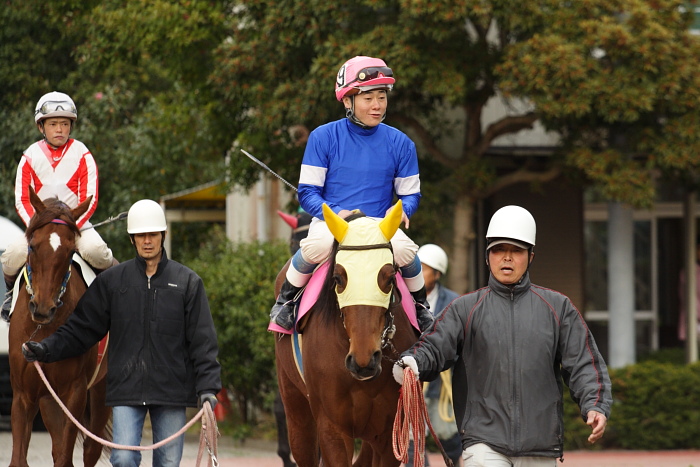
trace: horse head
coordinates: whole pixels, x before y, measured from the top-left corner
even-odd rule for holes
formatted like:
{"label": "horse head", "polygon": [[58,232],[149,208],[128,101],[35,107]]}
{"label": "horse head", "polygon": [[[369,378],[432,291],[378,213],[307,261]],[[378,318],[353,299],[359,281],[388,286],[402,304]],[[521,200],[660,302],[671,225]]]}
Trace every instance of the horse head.
{"label": "horse head", "polygon": [[393,316],[390,310],[391,298],[394,291],[396,269],[390,241],[397,230],[402,218],[402,205],[400,200],[392,209],[387,217],[380,221],[364,217],[360,217],[347,221],[341,218],[325,205],[323,206],[324,218],[338,245],[331,271],[340,312],[349,341],[349,350],[345,359],[345,366],[357,380],[371,380],[381,374],[382,345],[393,326]]}
{"label": "horse head", "polygon": [[29,191],[31,205],[35,208],[35,213],[29,223],[26,233],[28,244],[26,287],[30,297],[29,308],[32,319],[35,323],[44,325],[52,322],[56,312],[62,304],[61,298],[65,292],[71,272],[72,257],[76,249],[76,239],[80,234],[75,220],[88,210],[92,195],[75,208],[71,209],[57,198],[52,198],[42,201],[30,186]]}

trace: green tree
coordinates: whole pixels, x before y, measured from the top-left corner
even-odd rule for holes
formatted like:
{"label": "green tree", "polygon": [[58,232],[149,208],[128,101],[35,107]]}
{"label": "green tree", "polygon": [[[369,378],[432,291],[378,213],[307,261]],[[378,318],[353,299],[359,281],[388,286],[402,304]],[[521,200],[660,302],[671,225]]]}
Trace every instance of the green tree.
{"label": "green tree", "polygon": [[[474,286],[468,274],[469,254],[475,233],[472,223],[475,203],[514,183],[542,183],[561,175],[564,168],[582,171],[608,195],[641,203],[651,200],[654,192],[635,180],[640,170],[650,171],[647,164],[617,168],[609,163],[601,170],[607,175],[595,177],[585,152],[591,113],[583,113],[573,99],[557,107],[544,105],[551,101],[577,95],[590,88],[622,110],[629,101],[639,106],[653,88],[689,83],[698,74],[693,55],[694,39],[687,34],[688,16],[680,11],[684,2],[627,0],[607,2],[593,0],[571,5],[548,0],[536,2],[492,1],[405,1],[377,0],[333,2],[286,0],[276,2],[242,1],[231,24],[231,39],[219,47],[216,75],[211,79],[248,129],[238,142],[253,148],[259,157],[289,180],[297,180],[303,148],[290,141],[290,129],[300,125],[310,128],[342,116],[342,106],[333,99],[332,88],[335,74],[344,60],[359,54],[383,57],[394,70],[398,81],[391,94],[387,123],[401,127],[417,141],[422,157],[447,169],[446,177],[426,191],[437,200],[451,200],[451,287],[462,291]],[[563,132],[562,151],[544,160],[531,153],[518,159],[519,164],[508,163],[490,148],[497,139],[533,127],[538,121]],[[620,43],[633,72],[644,73],[638,80],[634,73],[624,77],[592,66],[591,49],[605,41],[606,25],[619,21],[621,11],[644,17],[643,25],[629,29],[626,36],[637,39]],[[680,106],[673,100],[679,117],[688,120],[675,138],[691,145],[691,119],[685,115],[691,105]],[[247,163],[232,167],[233,179],[244,182],[254,180],[258,168]],[[506,112],[492,123],[485,124],[485,107],[502,101]],[[688,46],[688,54],[676,53],[652,59],[666,62],[654,73],[646,66],[652,55],[676,51]],[[620,112],[620,117],[644,127],[646,114]],[[674,156],[663,160],[678,170],[692,161]],[[581,62],[584,74],[573,79],[560,76]],[[662,71],[671,66],[685,78],[667,80]],[[573,151],[569,132],[577,134],[581,151]],[[424,203],[412,225],[419,225],[427,207]],[[643,140],[652,146],[660,132],[653,132]],[[538,52],[537,60],[527,61],[530,48]],[[659,30],[667,32],[643,41],[643,37]],[[664,46],[658,37],[679,43]],[[443,211],[427,208],[432,222],[434,213]],[[458,142],[444,145],[445,138],[452,138]],[[604,49],[609,50],[615,42],[613,37]],[[663,101],[659,92],[652,100]]]}
{"label": "green tree", "polygon": [[223,232],[219,231],[200,251],[198,258],[190,263],[190,267],[199,273],[204,282],[217,331],[219,346],[219,360],[222,366],[222,382],[234,396],[244,423],[253,422],[251,407],[263,407],[267,396],[276,390],[274,338],[267,330],[270,303],[274,301],[274,282],[277,274],[289,257],[289,246],[285,243],[232,243],[226,239]]}
{"label": "green tree", "polygon": [[[0,186],[3,213],[18,220],[14,212],[13,184],[17,163],[23,150],[40,137],[31,123],[35,103],[42,94],[51,90],[67,91],[77,103],[79,117],[73,135],[84,142],[95,156],[100,174],[100,203],[93,218],[97,221],[126,210],[137,199],[158,197],[221,177],[226,150],[230,145],[232,128],[225,109],[207,82],[213,71],[213,51],[226,37],[224,20],[231,12],[231,2],[191,1],[115,1],[59,0],[55,2],[7,0],[0,11],[0,57],[4,65],[0,71],[3,87],[0,91],[0,115],[11,126],[0,138],[3,149],[0,174],[6,182]],[[124,224],[101,227],[101,233],[120,258],[131,257],[130,245],[123,235]]]}

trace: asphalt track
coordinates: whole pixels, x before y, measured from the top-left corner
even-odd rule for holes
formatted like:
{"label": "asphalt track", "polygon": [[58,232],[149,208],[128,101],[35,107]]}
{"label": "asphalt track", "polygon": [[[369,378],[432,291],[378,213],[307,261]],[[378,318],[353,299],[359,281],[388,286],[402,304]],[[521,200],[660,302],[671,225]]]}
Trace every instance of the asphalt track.
{"label": "asphalt track", "polygon": [[[591,452],[585,451],[567,452],[564,457],[565,461],[559,466],[566,467],[700,467],[700,451],[682,450],[684,451],[613,451]],[[221,437],[218,442],[218,459],[220,467],[282,467],[282,463],[276,454],[276,444],[271,441],[250,440],[243,444],[235,442],[229,437]],[[49,467],[53,465],[50,455],[50,438],[46,432],[33,432],[28,461],[32,467]],[[187,434],[182,467],[195,467],[199,448],[199,436],[195,434]],[[11,433],[3,430],[0,434],[0,467],[9,465],[11,453]],[[429,457],[431,467],[444,466],[441,456],[432,453]],[[75,466],[82,465],[81,450],[78,446],[75,451],[74,462]],[[147,466],[151,465],[149,452],[144,452],[142,465]],[[107,459],[102,459],[99,466],[110,466]],[[208,465],[206,456],[201,463],[202,467]],[[144,444],[150,439],[145,434]]]}

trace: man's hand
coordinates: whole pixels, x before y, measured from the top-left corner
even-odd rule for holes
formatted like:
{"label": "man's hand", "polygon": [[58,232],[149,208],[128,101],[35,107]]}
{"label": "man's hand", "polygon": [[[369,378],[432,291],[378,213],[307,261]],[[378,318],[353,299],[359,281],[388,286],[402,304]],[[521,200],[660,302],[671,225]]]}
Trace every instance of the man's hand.
{"label": "man's hand", "polygon": [[199,407],[203,407],[205,402],[209,402],[211,406],[212,410],[214,409],[218,402],[218,401],[215,395],[210,393],[204,393],[199,396]]}
{"label": "man's hand", "polygon": [[415,358],[411,356],[404,356],[395,363],[392,370],[393,375],[398,384],[402,386],[404,381],[404,368],[408,367],[412,370],[418,380],[419,372]]}
{"label": "man's hand", "polygon": [[603,436],[607,422],[607,419],[605,415],[601,413],[594,410],[590,410],[587,415],[587,425],[592,426],[592,432],[588,439],[589,443],[594,443]]}
{"label": "man's hand", "polygon": [[48,350],[45,344],[40,342],[30,341],[26,341],[22,346],[22,352],[25,358],[29,362],[35,362],[33,361],[46,362],[48,355]]}

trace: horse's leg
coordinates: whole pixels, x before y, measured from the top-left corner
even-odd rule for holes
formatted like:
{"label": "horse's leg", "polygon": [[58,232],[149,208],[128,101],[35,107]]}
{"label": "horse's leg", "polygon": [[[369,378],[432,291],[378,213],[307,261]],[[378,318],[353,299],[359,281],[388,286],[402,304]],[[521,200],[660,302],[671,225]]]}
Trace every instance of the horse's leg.
{"label": "horse's leg", "polygon": [[374,454],[372,448],[368,442],[362,442],[361,448],[358,456],[353,463],[353,467],[364,467],[373,465],[373,456]]}
{"label": "horse's leg", "polygon": [[[354,439],[350,438],[339,433],[326,417],[322,415],[317,422],[318,424],[319,442],[321,449],[321,454],[325,464],[336,467],[351,467],[354,453]],[[365,464],[369,467],[370,464]]]}
{"label": "horse's leg", "polygon": [[[101,438],[105,438],[105,428],[111,415],[111,407],[107,407],[105,402],[106,394],[106,378],[98,382],[88,391],[89,417],[89,421],[88,428],[92,433]],[[89,467],[95,466],[101,457],[103,450],[103,445],[87,436],[83,443],[83,456],[84,466]]]}
{"label": "horse's leg", "polygon": [[20,392],[14,387],[11,415],[12,445],[12,455],[10,463],[10,467],[28,467],[27,458],[28,450],[31,437],[33,420],[38,412],[38,405],[30,400],[29,396]]}
{"label": "horse's leg", "polygon": [[291,449],[289,443],[289,438],[287,426],[287,421],[283,403],[279,392],[278,390],[274,403],[274,413],[276,421],[278,436],[278,448],[277,453],[282,460],[284,467],[294,467],[297,465],[290,460]]}
{"label": "horse's leg", "polygon": [[[60,436],[55,436],[52,432],[52,454],[54,462],[54,467],[73,467],[73,452],[77,437],[78,429],[76,425],[65,415],[58,419],[63,420],[63,425],[61,431]],[[83,415],[85,411],[87,398],[86,383],[73,385],[58,395],[75,419],[82,423]],[[45,407],[44,399],[42,402],[42,414],[44,413]],[[51,404],[57,404],[51,399]]]}

